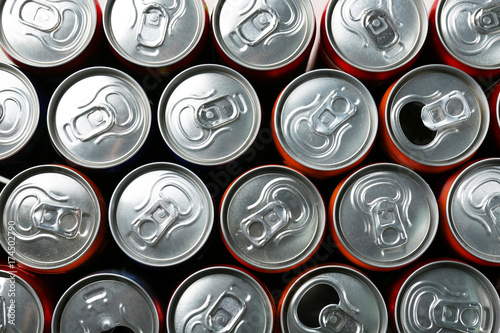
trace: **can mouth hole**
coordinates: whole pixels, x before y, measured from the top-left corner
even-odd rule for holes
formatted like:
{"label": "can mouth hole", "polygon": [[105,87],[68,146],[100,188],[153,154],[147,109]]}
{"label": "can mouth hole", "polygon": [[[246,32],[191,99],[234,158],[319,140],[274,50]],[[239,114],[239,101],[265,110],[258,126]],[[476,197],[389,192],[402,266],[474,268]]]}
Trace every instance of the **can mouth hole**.
{"label": "can mouth hole", "polygon": [[133,333],[135,332],[131,329],[127,327],[123,326],[117,326],[107,330],[100,333]]}
{"label": "can mouth hole", "polygon": [[436,136],[437,132],[429,129],[424,124],[421,117],[422,109],[425,105],[419,102],[411,102],[404,105],[401,110],[399,119],[401,128],[404,134],[408,140],[412,143],[416,145],[426,145],[432,142]]}
{"label": "can mouth hole", "polygon": [[302,324],[310,328],[318,328],[320,324],[319,320],[321,311],[327,306],[340,303],[340,298],[336,290],[332,286],[325,284],[318,284],[309,289],[302,297],[299,302],[297,308],[297,312],[298,318]]}

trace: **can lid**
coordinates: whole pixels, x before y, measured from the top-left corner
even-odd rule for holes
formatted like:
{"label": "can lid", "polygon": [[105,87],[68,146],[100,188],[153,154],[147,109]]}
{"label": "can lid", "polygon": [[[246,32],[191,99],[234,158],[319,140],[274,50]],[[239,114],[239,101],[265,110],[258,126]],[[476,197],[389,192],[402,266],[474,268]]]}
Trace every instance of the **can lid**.
{"label": "can lid", "polygon": [[374,284],[363,274],[349,267],[336,265],[330,265],[315,268],[302,275],[294,282],[282,299],[281,304],[280,321],[283,332],[351,332],[386,333],[388,325],[388,315],[384,299]]}
{"label": "can lid", "polygon": [[366,166],[355,172],[342,184],[334,203],[333,214],[334,227],[340,241],[347,251],[357,259],[373,267],[387,269],[401,267],[414,261],[424,253],[433,241],[438,228],[439,214],[436,198],[428,184],[415,172],[405,167],[396,164],[383,163]]}
{"label": "can lid", "polygon": [[[25,332],[42,333],[44,330],[44,312],[42,304],[39,297],[32,287],[28,283],[13,272],[0,270],[0,313],[4,314],[0,316],[0,330],[3,332]],[[9,318],[14,318],[14,320],[9,320]],[[15,311],[9,310],[14,308]]]}
{"label": "can lid", "polygon": [[200,270],[185,279],[175,291],[170,301],[167,311],[167,332],[171,333],[178,332],[186,332],[186,328],[190,328],[190,332],[232,332],[238,327],[238,331],[258,333],[269,333],[273,331],[273,324],[274,306],[263,287],[252,276],[237,268],[217,266]]}
{"label": "can lid", "polygon": [[56,149],[68,160],[75,164],[89,168],[101,169],[120,165],[132,157],[143,145],[147,138],[151,125],[151,110],[148,98],[146,94],[139,84],[126,74],[115,69],[104,67],[93,67],[76,72],[61,83],[54,93],[49,104],[47,119],[49,134]]}
{"label": "can lid", "polygon": [[475,153],[485,138],[488,130],[490,119],[490,112],[486,96],[477,82],[464,72],[452,67],[443,65],[428,65],[414,69],[397,81],[389,95],[385,111],[385,121],[391,139],[399,150],[404,154],[420,164],[439,167],[455,165],[465,161]]}
{"label": "can lid", "polygon": [[404,283],[397,296],[395,307],[395,318],[398,331],[422,333],[427,332],[475,332],[479,333],[496,332],[500,329],[500,299],[493,285],[483,274],[471,266],[462,263],[451,261],[438,261],[426,265],[414,272]]}
{"label": "can lid", "polygon": [[160,332],[159,314],[152,298],[143,287],[129,277],[115,273],[98,273],[86,277],[73,284],[61,297],[55,308],[52,320],[52,333],[83,331],[88,332],[105,332],[117,327],[126,327],[135,332],[151,332],[156,333]]}
{"label": "can lid", "polygon": [[500,248],[499,244],[500,236],[500,158],[491,158],[476,162],[462,171],[454,181],[448,195],[446,213],[449,226],[455,238],[463,248],[476,257],[492,263],[500,263]]}
{"label": "can lid", "polygon": [[268,271],[279,271],[291,269],[308,259],[317,249],[323,238],[326,226],[326,214],[322,197],[314,185],[303,175],[287,167],[270,165],[259,167],[251,170],[240,176],[228,189],[221,203],[220,216],[221,229],[225,241],[231,252],[246,264],[258,269]]}
{"label": "can lid", "polygon": [[92,40],[96,29],[98,19],[96,6],[93,0],[71,1],[57,1],[39,0],[35,1],[5,0],[0,5],[0,44],[7,54],[21,63],[35,67],[53,67],[65,64],[79,56]]}
{"label": "can lid", "polygon": [[342,169],[359,161],[370,149],[375,139],[378,125],[378,116],[377,107],[368,89],[359,81],[352,76],[340,71],[326,69],[311,71],[298,77],[288,85],[277,100],[274,116],[275,132],[280,144],[288,155],[301,164],[309,168],[320,171],[330,171]]}
{"label": "can lid", "polygon": [[158,120],[161,133],[165,141],[172,151],[186,161],[200,165],[209,166],[220,165],[230,162],[243,154],[251,145],[257,136],[261,120],[261,108],[257,94],[249,82],[239,73],[227,67],[209,64],[194,66],[180,73],[168,84],[161,97],[158,109]]}
{"label": "can lid", "polygon": [[0,64],[0,161],[14,155],[22,149],[31,139],[37,128],[40,115],[40,106],[38,96],[30,80],[20,71],[15,67],[5,64]]}
{"label": "can lid", "polygon": [[205,244],[210,234],[213,225],[214,211],[212,200],[207,188],[200,178],[190,171],[182,166],[170,163],[151,163],[138,168],[131,172],[119,183],[112,196],[109,207],[109,222],[113,236],[122,250],[133,259],[151,266],[171,266],[186,261],[198,252]]}
{"label": "can lid", "polygon": [[[98,233],[101,221],[101,211],[99,201],[91,185],[79,174],[68,168],[55,165],[41,165],[26,170],[15,176],[0,193],[0,209],[2,217],[0,244],[18,262],[26,266],[41,270],[51,270],[63,268],[81,258],[91,247]],[[15,237],[15,252],[9,251],[11,237]]]}
{"label": "can lid", "polygon": [[414,59],[420,51],[426,39],[428,28],[428,17],[425,5],[422,0],[406,1],[399,2],[387,0],[373,2],[350,0],[331,0],[325,11],[325,29],[328,40],[323,43],[329,43],[338,55],[346,62],[356,68],[372,72],[380,72],[399,68]]}
{"label": "can lid", "polygon": [[500,69],[500,59],[498,55],[500,52],[500,3],[493,1],[493,2],[477,0],[439,0],[436,10],[436,26],[439,38],[450,54],[463,63],[470,67],[486,70]]}
{"label": "can lid", "polygon": [[270,70],[279,69],[295,61],[303,54],[310,44],[315,33],[315,18],[313,8],[309,0],[276,0],[241,2],[221,0],[216,3],[212,16],[212,26],[215,39],[222,50],[232,61],[246,68],[257,70]]}
{"label": "can lid", "polygon": [[207,22],[205,22],[207,14],[202,0],[184,0],[180,1],[162,0],[147,2],[136,0],[123,2],[121,1],[111,0],[107,1],[103,17],[103,26],[109,42],[120,56],[133,63],[148,67],[159,67],[174,64],[186,57],[199,43],[203,35]]}

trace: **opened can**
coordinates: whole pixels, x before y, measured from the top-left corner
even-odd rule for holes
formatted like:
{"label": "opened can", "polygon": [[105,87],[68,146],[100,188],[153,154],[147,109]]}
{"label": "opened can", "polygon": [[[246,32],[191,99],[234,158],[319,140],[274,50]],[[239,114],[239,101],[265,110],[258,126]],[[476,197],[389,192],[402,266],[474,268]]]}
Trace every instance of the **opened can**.
{"label": "opened can", "polygon": [[105,217],[103,200],[100,193],[93,183],[81,174],[67,167],[55,165],[41,165],[26,170],[18,174],[5,186],[0,195],[0,210],[2,215],[1,234],[0,243],[4,250],[20,265],[30,270],[42,273],[61,273],[66,272],[83,264],[99,249],[104,240],[105,229],[102,221]]}
{"label": "opened can", "polygon": [[220,217],[221,229],[224,243],[233,256],[244,265],[254,270],[271,273],[277,273],[287,271],[299,266],[304,263],[313,255],[320,245],[326,229],[326,214],[324,205],[321,195],[314,185],[305,176],[290,168],[282,166],[269,165],[255,168],[238,177],[227,189],[222,199],[220,209]]}
{"label": "opened can", "polygon": [[370,151],[375,139],[378,128],[378,120],[377,107],[368,89],[359,81],[350,75],[339,71],[327,69],[311,71],[300,76],[289,84],[279,96],[274,106],[272,119],[273,139],[278,150],[288,165],[310,176],[320,178],[328,177],[340,174],[349,170],[360,164]]}
{"label": "opened can", "polygon": [[426,39],[428,27],[428,19],[425,5],[422,0],[396,2],[388,0],[379,1],[370,3],[353,0],[330,0],[326,7],[321,20],[321,41],[320,54],[329,66],[341,69],[364,81],[375,83],[393,78],[407,71],[415,62],[419,55]]}
{"label": "opened can", "polygon": [[429,185],[415,172],[401,165],[381,163],[363,167],[341,181],[334,191],[330,202],[329,213],[332,236],[342,254],[354,263],[364,268],[382,271],[398,269],[415,261],[429,248],[437,232],[439,217],[437,201]]}
{"label": "opened can", "polygon": [[273,332],[275,308],[272,298],[261,282],[245,271],[235,267],[216,266],[203,269],[194,273],[183,281],[173,294],[168,305],[166,320],[167,333],[221,332],[236,332],[269,333]]}
{"label": "opened can", "polygon": [[414,69],[397,81],[389,88],[384,96],[380,105],[380,132],[383,145],[387,153],[393,160],[418,171],[428,173],[443,172],[454,168],[464,163],[474,155],[481,145],[487,134],[490,121],[490,113],[486,96],[477,82],[464,72],[455,68],[444,65],[428,65]]}

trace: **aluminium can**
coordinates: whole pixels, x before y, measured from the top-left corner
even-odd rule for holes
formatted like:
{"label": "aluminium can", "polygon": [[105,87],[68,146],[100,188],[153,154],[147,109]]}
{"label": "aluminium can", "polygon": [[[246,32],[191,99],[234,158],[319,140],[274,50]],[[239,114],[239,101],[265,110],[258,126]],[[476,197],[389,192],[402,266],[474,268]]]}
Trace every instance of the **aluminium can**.
{"label": "aluminium can", "polygon": [[110,332],[121,329],[133,332],[164,333],[163,314],[159,302],[151,293],[146,285],[134,277],[115,272],[98,272],[85,277],[73,284],[60,298],[55,308],[52,319],[52,333],[81,332]]}
{"label": "aluminium can", "polygon": [[225,165],[243,155],[253,143],[258,133],[261,121],[261,108],[258,96],[251,84],[240,74],[231,68],[219,65],[205,64],[189,68],[177,75],[166,87],[160,99],[158,110],[158,122],[161,134],[165,142],[172,152],[182,160],[198,166],[209,167]]}
{"label": "aluminium can", "polygon": [[203,0],[184,0],[174,1],[164,0],[149,2],[139,0],[127,1],[108,0],[104,9],[103,20],[104,30],[111,48],[120,60],[134,69],[150,68],[161,74],[168,74],[178,69],[185,68],[200,55],[208,39],[209,23],[209,17],[207,8]]}
{"label": "aluminium can", "polygon": [[498,55],[500,51],[500,1],[466,0],[435,0],[433,4],[430,17],[431,39],[435,55],[444,63],[460,69],[474,77],[491,77],[500,75],[500,59]]}
{"label": "aluminium can", "polygon": [[426,173],[434,173],[448,171],[461,165],[471,158],[479,148],[487,135],[490,119],[490,113],[487,98],[478,83],[471,77],[461,70],[445,65],[426,65],[412,70],[397,81],[387,90],[381,102],[379,110],[380,116],[380,135],[384,148],[389,156],[395,161],[418,171]]}
{"label": "aluminium can", "polygon": [[491,121],[490,124],[490,139],[494,146],[500,151],[500,83],[496,83],[492,88],[488,100],[489,100],[490,114]]}
{"label": "aluminium can", "polygon": [[2,218],[0,244],[5,251],[21,266],[33,271],[41,273],[64,273],[81,265],[89,260],[103,244],[105,231],[103,222],[105,218],[104,211],[104,203],[100,192],[90,180],[80,173],[65,166],[53,165],[39,165],[23,171],[10,180],[0,194],[0,210]]}
{"label": "aluminium can", "polygon": [[375,83],[391,79],[406,72],[416,61],[421,51],[427,36],[428,26],[428,18],[425,5],[422,0],[402,1],[396,1],[386,0],[369,2],[352,0],[330,0],[323,13],[320,26],[321,38],[320,54],[328,65],[345,71],[366,82]]}
{"label": "aluminium can", "polygon": [[437,201],[430,187],[423,178],[413,171],[403,166],[389,163],[380,163],[366,166],[358,170],[339,183],[331,197],[329,210],[330,226],[332,237],[343,255],[355,264],[367,269],[382,271],[398,269],[413,262],[422,256],[431,244],[438,230],[439,218],[439,213]]}
{"label": "aluminium can", "polygon": [[87,169],[103,169],[115,167],[123,164],[139,152],[148,137],[151,125],[151,108],[147,95],[138,83],[125,73],[115,69],[106,67],[90,67],[74,73],[61,83],[53,94],[49,104],[47,115],[47,125],[50,138],[57,152],[64,157],[69,164]]}
{"label": "aluminium can", "polygon": [[371,150],[378,130],[378,116],[377,107],[373,98],[369,91],[362,83],[352,76],[344,72],[329,69],[311,71],[300,76],[290,83],[279,96],[273,109],[272,122],[273,139],[276,146],[286,164],[310,176],[320,178],[335,176],[350,170],[361,163]]}
{"label": "aluminium can", "polygon": [[389,307],[395,328],[397,332],[406,333],[445,332],[468,332],[487,333],[500,332],[500,299],[494,287],[485,275],[470,265],[452,260],[440,260],[420,265],[418,269],[413,269],[396,284],[390,296]]}
{"label": "aluminium can", "polygon": [[265,84],[270,80],[274,82],[305,71],[316,33],[316,23],[314,11],[310,0],[263,0],[241,1],[219,0],[215,5],[212,15],[212,31],[216,53],[223,62],[251,79]]}
{"label": "aluminium can", "polygon": [[275,309],[274,302],[266,288],[261,282],[247,272],[237,267],[221,266],[214,266],[197,271],[185,279],[174,292],[167,307],[166,324],[168,333],[223,332],[238,332],[269,333],[273,332]]}
{"label": "aluminium can", "polygon": [[441,216],[442,229],[446,239],[455,251],[461,257],[479,265],[500,266],[500,158],[488,158],[473,162],[459,170],[449,177],[441,190],[439,201]]}
{"label": "aluminium can", "polygon": [[380,333],[386,333],[388,326],[388,313],[384,299],[375,285],[367,276],[355,269],[342,265],[327,265],[314,268],[302,274],[287,286],[281,298],[278,308],[278,315],[282,333],[292,333],[349,332]]}
{"label": "aluminium can", "polygon": [[220,219],[222,238],[227,248],[240,263],[254,270],[269,273],[278,273],[290,270],[299,266],[312,257],[320,245],[326,230],[326,210],[321,195],[312,182],[300,173],[288,167],[275,165],[266,165],[249,170],[236,179],[227,189],[222,199],[220,207]]}
{"label": "aluminium can", "polygon": [[184,167],[176,164],[159,162],[145,165],[134,170],[126,176],[117,186],[112,196],[109,206],[109,221],[112,234],[119,247],[131,258],[140,263],[155,267],[166,267],[185,262],[194,256],[204,247],[210,236],[214,220],[214,209],[212,199],[203,181],[195,174]]}
{"label": "aluminium can", "polygon": [[78,1],[64,0],[60,1],[48,0],[5,0],[0,5],[0,45],[10,59],[20,67],[38,73],[52,74],[71,71],[75,68],[82,67],[98,46],[102,31],[101,12],[98,0],[84,0]]}

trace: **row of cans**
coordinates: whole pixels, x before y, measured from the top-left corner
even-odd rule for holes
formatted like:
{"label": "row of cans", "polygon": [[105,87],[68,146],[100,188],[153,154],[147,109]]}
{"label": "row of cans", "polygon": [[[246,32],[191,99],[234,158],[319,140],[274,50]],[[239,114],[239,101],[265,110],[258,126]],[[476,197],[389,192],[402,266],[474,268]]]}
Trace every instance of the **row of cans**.
{"label": "row of cans", "polygon": [[264,285],[253,275],[239,268],[228,266],[215,266],[202,269],[185,278],[172,294],[166,311],[149,286],[135,276],[122,272],[101,272],[91,274],[79,280],[67,289],[57,302],[43,294],[45,286],[33,277],[21,272],[0,271],[1,295],[0,302],[3,312],[2,327],[8,332],[13,326],[23,332],[66,332],[83,330],[87,332],[140,332],[163,333],[165,329],[167,333],[216,332],[290,333],[309,332],[351,332],[386,333],[390,324],[400,332],[498,332],[500,328],[500,299],[491,281],[482,273],[471,266],[454,260],[441,260],[421,264],[407,271],[403,277],[396,281],[388,294],[383,296],[381,292],[364,273],[348,266],[331,264],[314,268],[299,275],[287,286],[277,306]]}

